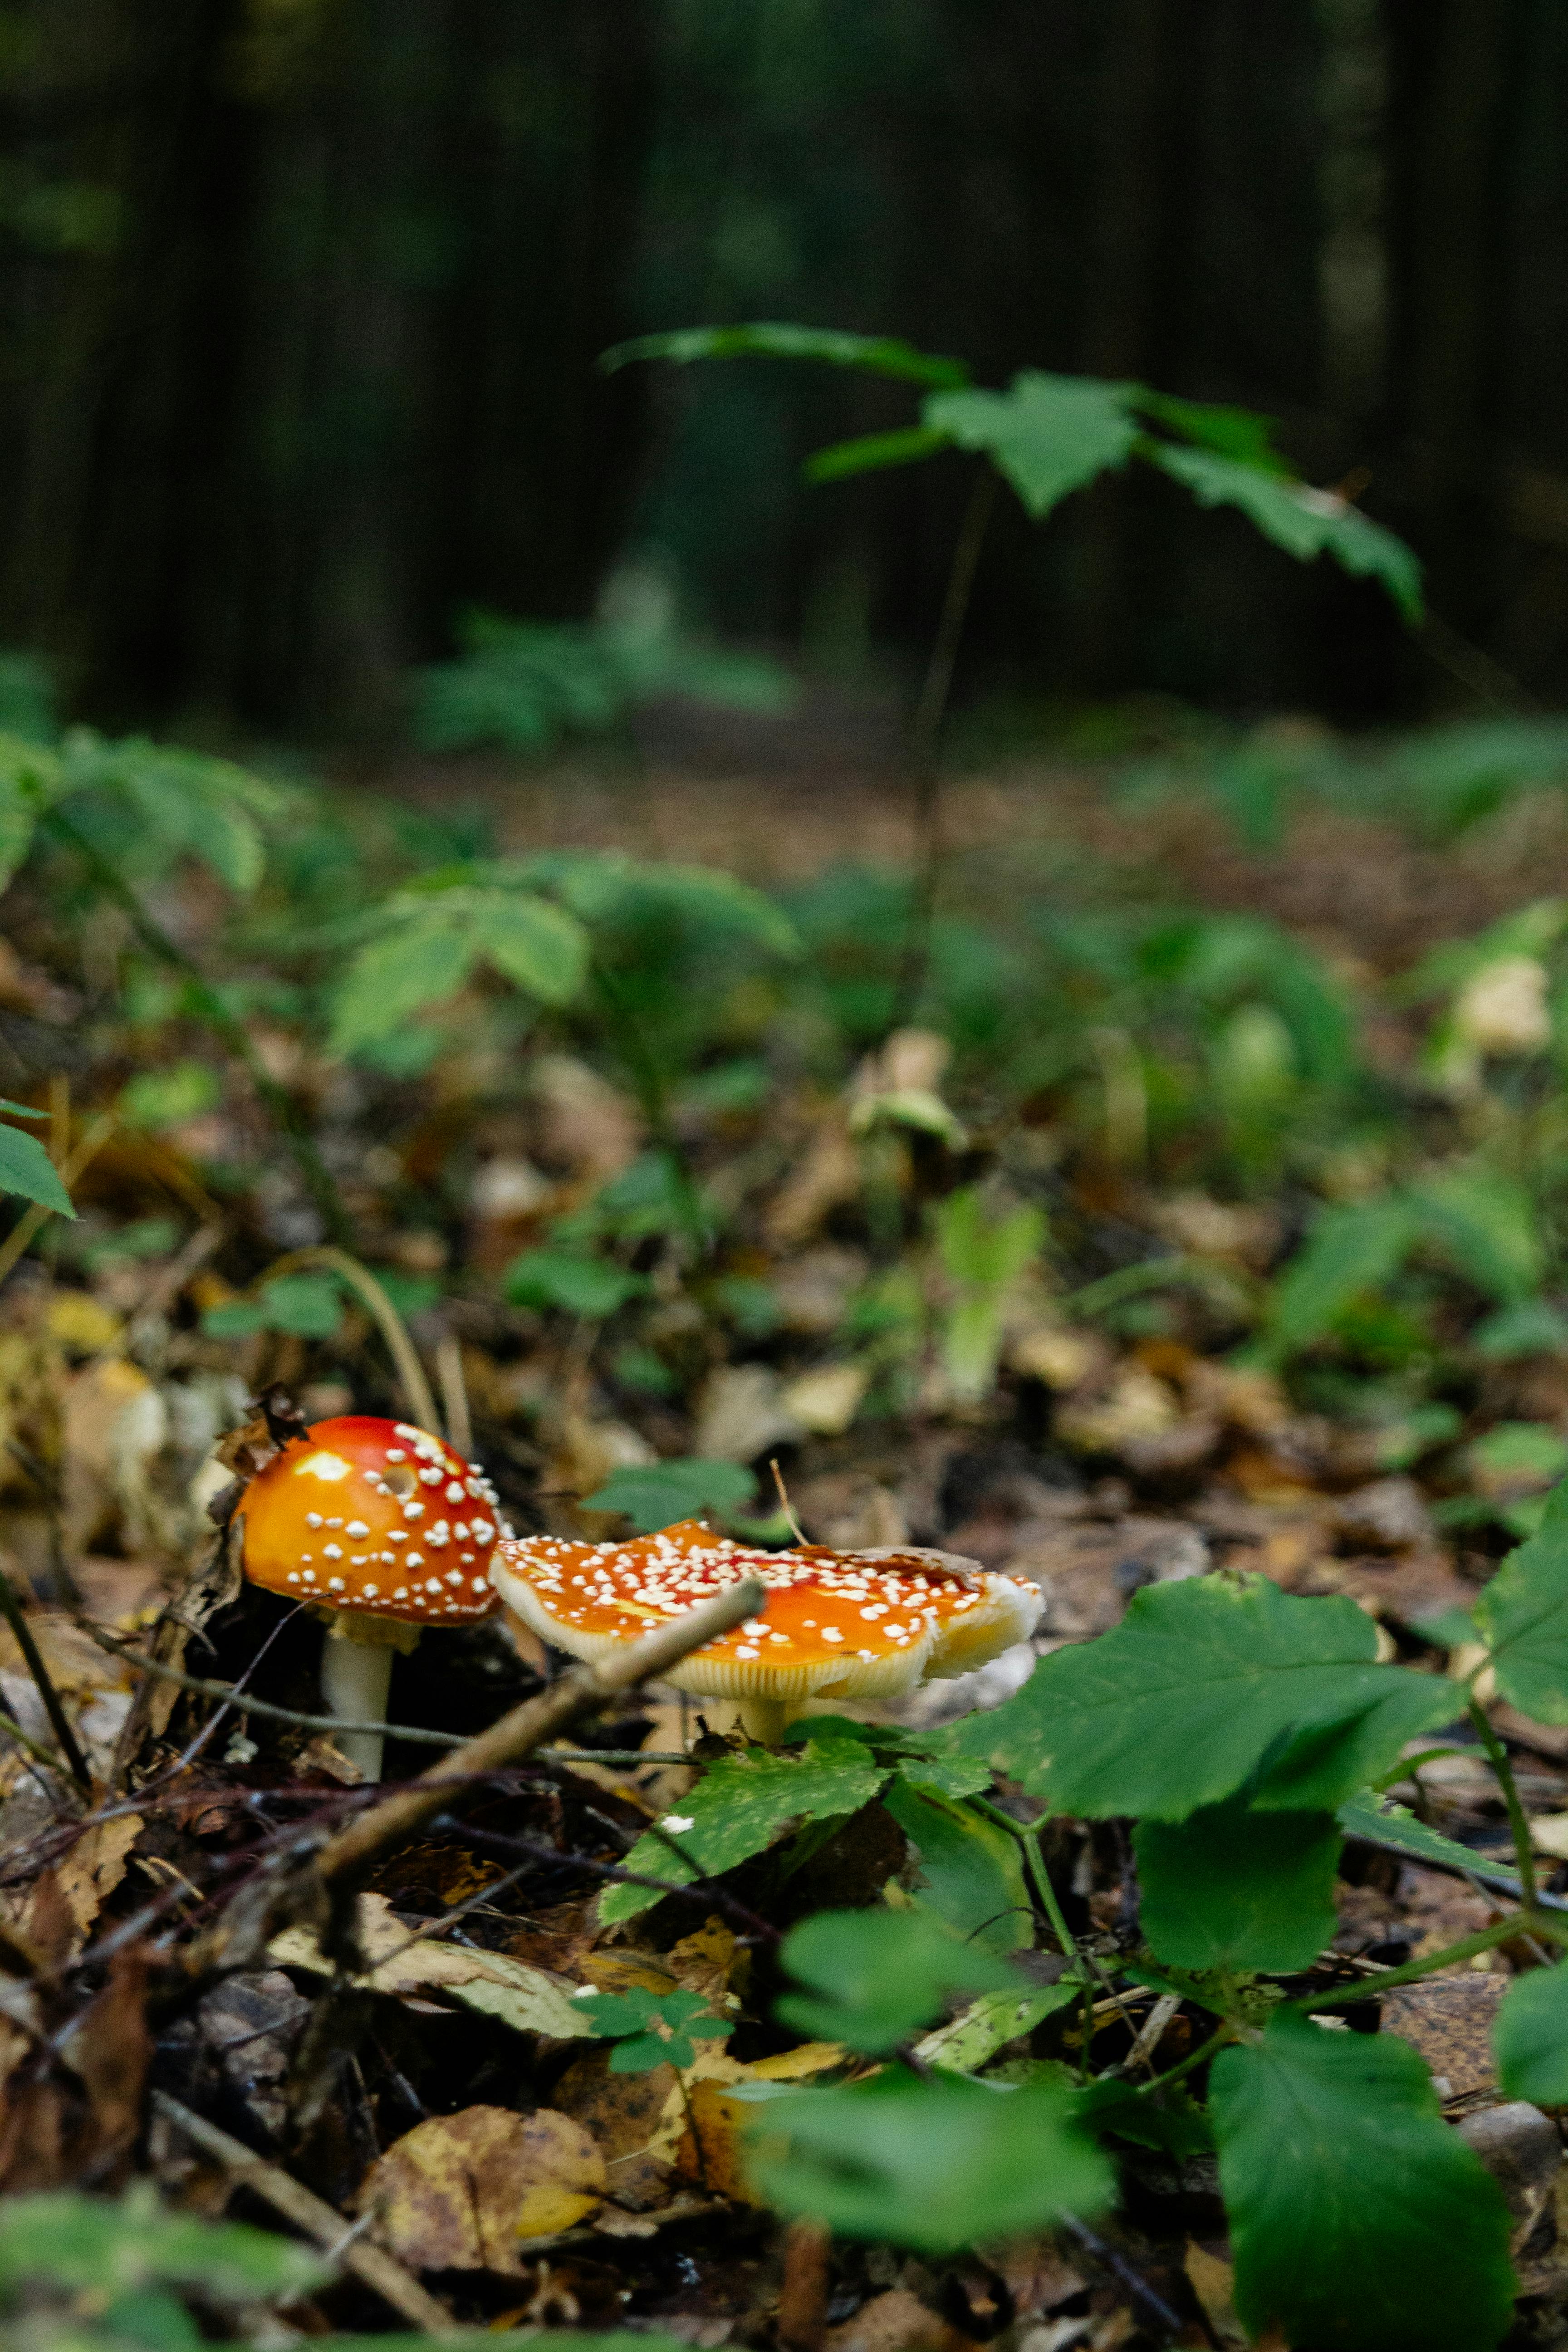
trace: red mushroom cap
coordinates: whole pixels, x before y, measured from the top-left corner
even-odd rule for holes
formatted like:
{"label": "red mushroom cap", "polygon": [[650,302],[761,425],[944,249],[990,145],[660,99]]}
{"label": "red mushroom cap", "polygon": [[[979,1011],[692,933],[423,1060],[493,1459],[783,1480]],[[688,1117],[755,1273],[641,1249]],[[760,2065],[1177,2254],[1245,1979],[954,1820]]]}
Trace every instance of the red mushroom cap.
{"label": "red mushroom cap", "polygon": [[498,1600],[488,1571],[499,1535],[495,1492],[479,1465],[466,1462],[442,1441],[412,1425],[367,1416],[343,1416],[317,1423],[301,1438],[291,1440],[248,1485],[243,1499],[245,1572],[253,1582],[297,1600],[417,1625],[470,1622],[492,1613]]}
{"label": "red mushroom cap", "polygon": [[490,1571],[503,1600],[543,1638],[580,1657],[598,1659],[746,1576],[759,1577],[769,1590],[763,1614],[689,1655],[667,1679],[689,1692],[745,1701],[764,1698],[798,1703],[817,1693],[879,1700],[897,1698],[927,1680],[965,1674],[1028,1635],[1041,1612],[1037,1589],[938,1551],[911,1549],[842,1552],[811,1545],[780,1552],[749,1549],[688,1520],[630,1542],[593,1544],[544,1536],[500,1542]]}

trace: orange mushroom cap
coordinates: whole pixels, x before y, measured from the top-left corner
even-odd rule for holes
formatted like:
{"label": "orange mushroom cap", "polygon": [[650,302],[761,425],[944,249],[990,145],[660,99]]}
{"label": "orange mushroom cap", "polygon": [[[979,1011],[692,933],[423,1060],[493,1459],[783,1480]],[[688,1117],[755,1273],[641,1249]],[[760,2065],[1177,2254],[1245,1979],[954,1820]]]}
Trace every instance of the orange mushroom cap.
{"label": "orange mushroom cap", "polygon": [[506,1603],[544,1639],[584,1659],[597,1660],[748,1575],[769,1588],[763,1613],[689,1655],[667,1678],[680,1688],[713,1697],[799,1703],[818,1693],[884,1701],[902,1696],[927,1680],[966,1674],[1029,1635],[1043,1604],[1037,1588],[934,1550],[899,1549],[844,1552],[810,1545],[782,1552],[749,1549],[689,1520],[626,1543],[585,1543],[544,1535],[499,1542],[491,1565],[492,1579]]}
{"label": "orange mushroom cap", "polygon": [[245,1572],[253,1582],[297,1600],[417,1625],[457,1623],[484,1618],[499,1605],[488,1570],[501,1530],[496,1517],[496,1493],[479,1465],[466,1462],[443,1442],[414,1425],[367,1416],[345,1416],[315,1423],[303,1437],[290,1441],[248,1485],[243,1499]]}

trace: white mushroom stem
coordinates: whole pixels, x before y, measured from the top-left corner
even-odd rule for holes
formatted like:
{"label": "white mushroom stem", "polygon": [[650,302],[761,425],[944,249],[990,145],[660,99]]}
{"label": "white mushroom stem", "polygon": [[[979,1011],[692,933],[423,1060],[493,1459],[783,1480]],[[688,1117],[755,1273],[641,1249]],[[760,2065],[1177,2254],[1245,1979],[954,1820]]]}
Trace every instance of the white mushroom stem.
{"label": "white mushroom stem", "polygon": [[[394,1653],[413,1648],[419,1628],[367,1617],[362,1612],[344,1611],[334,1615],[323,1644],[320,1683],[326,1712],[335,1718],[361,1724],[385,1723]],[[372,1731],[333,1733],[333,1742],[368,1784],[381,1781],[384,1736]]]}

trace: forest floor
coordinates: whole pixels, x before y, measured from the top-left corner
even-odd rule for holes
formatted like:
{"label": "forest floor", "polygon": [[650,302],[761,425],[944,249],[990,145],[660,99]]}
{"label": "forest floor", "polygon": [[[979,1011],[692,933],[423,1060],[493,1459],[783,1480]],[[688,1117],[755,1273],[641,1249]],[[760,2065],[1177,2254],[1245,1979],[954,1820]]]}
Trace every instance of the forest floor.
{"label": "forest floor", "polygon": [[[379,1861],[363,1885],[350,1962],[318,1918],[246,1936],[247,1909],[290,1853],[363,1810],[353,1766],[315,1729],[315,1631],[250,1587],[203,1532],[213,1440],[277,1384],[308,1413],[408,1411],[352,1302],[330,1327],[223,1338],[202,1328],[289,1240],[266,1186],[213,1173],[254,1158],[254,1108],[241,1094],[152,1138],[107,1144],[82,1187],[82,1241],[23,1261],[0,1295],[0,1563],[21,1595],[42,1673],[0,1632],[1,2186],[112,2190],[146,2177],[185,2210],[322,2233],[321,2212],[389,2263],[352,2262],[286,2308],[304,2334],[406,2322],[638,2329],[764,2352],[1041,2352],[1241,2343],[1213,2158],[1132,2154],[1126,2209],[1101,2231],[938,2261],[842,2241],[826,2274],[746,2188],[736,2090],[844,2064],[770,2021],[773,1950],[747,1930],[921,1884],[917,1852],[877,1801],[780,1876],[776,1853],[607,1930],[596,1906],[638,1835],[691,1789],[696,1769],[658,1760],[694,1737],[693,1706],[670,1695],[579,1726],[571,1759],[541,1754]],[[993,1390],[966,1401],[921,1359],[901,1406],[867,1414],[834,1373],[879,1248],[861,1220],[847,1101],[943,1076],[917,1034],[902,1066],[686,1121],[692,1156],[730,1216],[724,1279],[772,1294],[766,1318],[656,1265],[656,1306],[613,1360],[596,1326],[501,1303],[496,1285],[518,1254],[637,1164],[647,1137],[626,1092],[560,1052],[527,1101],[468,1101],[447,1074],[339,1102],[297,1050],[289,1074],[328,1118],[369,1259],[405,1277],[407,1319],[457,1426],[520,1527],[605,1535],[616,1520],[577,1506],[610,1472],[658,1460],[782,1461],[806,1537],[842,1549],[936,1543],[1039,1590],[1038,1651],[1106,1633],[1142,1587],[1223,1567],[1259,1570],[1291,1594],[1348,1593],[1376,1620],[1385,1654],[1447,1672],[1463,1643],[1452,1629],[1511,1541],[1506,1518],[1444,1511],[1456,1495],[1507,1511],[1542,1478],[1455,1465],[1500,1426],[1568,1435],[1568,1359],[1551,1349],[1472,1366],[1447,1449],[1423,1454],[1233,1359],[1237,1328],[1198,1293],[1159,1323],[1073,1315],[1039,1289],[1013,1300]],[[943,804],[947,884],[970,909],[993,887],[1272,918],[1366,998],[1369,1051],[1399,1059],[1402,1018],[1375,1005],[1381,981],[1552,890],[1568,871],[1568,824],[1558,802],[1527,797],[1456,845],[1341,810],[1299,813],[1276,847],[1252,851],[1193,796],[1118,807],[1093,763],[1033,759],[953,778]],[[374,782],[412,810],[488,810],[504,852],[605,845],[789,886],[847,866],[907,866],[911,821],[872,727],[831,773],[796,749],[740,773],[712,746],[615,775],[408,761]],[[1525,1951],[1503,1945],[1468,1969],[1386,1999],[1380,2021],[1427,2058],[1447,2113],[1506,2179],[1522,2284],[1519,2346],[1568,2341],[1568,2204],[1557,2141],[1502,2128],[1489,2023]],[[1227,1198],[1035,1143],[1058,1111],[1012,1108],[984,1129],[989,1164],[1062,1172],[1059,1219],[1078,1286],[1173,1247],[1241,1286],[1267,1285],[1300,1210],[1287,1195]],[[1343,1858],[1338,1932],[1308,1986],[1436,1951],[1503,1916],[1483,1882],[1352,1842]],[[537,1638],[492,1620],[397,1663],[392,1720],[467,1738],[561,1671]],[[563,2005],[583,1989],[700,1993],[732,2024],[688,2067],[619,2074]],[[1072,1933],[1111,1970],[1137,1944],[1137,1892],[1120,1826],[1054,1822],[1047,1849]],[[1509,1853],[1504,1809],[1480,1754],[1465,1741],[1397,1792],[1486,1869]],[[1552,1886],[1568,1873],[1568,1734],[1498,1706]],[[1194,2046],[1197,2013],[1171,2000],[1149,2040],[1147,1992],[1126,1988],[1096,2016],[1094,2066],[1170,2067]],[[6,1005],[47,1031],[66,976],[44,921],[15,933]],[[1013,1655],[967,1685],[935,1685],[902,1711],[911,1731],[1005,1695],[1031,1662]],[[923,1139],[901,1164],[910,1249],[955,1173]],[[1002,2059],[1083,2060],[1058,2016]],[[283,1710],[247,1716],[168,1677],[183,1669]],[[73,1785],[43,1685],[57,1693],[85,1766]],[[392,1741],[389,1782],[424,1769],[429,1750]],[[79,1129],[96,1082],[85,1068],[61,1117]]]}

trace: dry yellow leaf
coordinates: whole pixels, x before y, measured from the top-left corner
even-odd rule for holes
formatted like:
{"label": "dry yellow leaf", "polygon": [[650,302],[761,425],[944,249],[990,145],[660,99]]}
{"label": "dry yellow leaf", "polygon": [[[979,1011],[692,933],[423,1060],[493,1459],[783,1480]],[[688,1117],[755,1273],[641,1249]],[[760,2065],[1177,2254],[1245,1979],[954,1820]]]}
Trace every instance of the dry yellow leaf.
{"label": "dry yellow leaf", "polygon": [[[571,1981],[503,1954],[452,1946],[433,1937],[416,1937],[395,1916],[385,1897],[371,1894],[359,1898],[357,1940],[370,1967],[354,1981],[366,1989],[399,1996],[431,1990],[446,1992],[464,2005],[491,2014],[516,2030],[563,2040],[586,2036],[591,2031],[581,2006],[574,2004]],[[333,1970],[310,1929],[295,1927],[274,1937],[268,1950],[274,1964],[330,1975]]]}
{"label": "dry yellow leaf", "polygon": [[144,1824],[141,1815],[130,1814],[90,1824],[56,1866],[57,1885],[74,1920],[79,1935],[85,1937],[104,1904],[124,1877],[130,1853]]}
{"label": "dry yellow leaf", "polygon": [[559,2112],[543,2108],[525,2116],[506,2109],[477,2105],[420,2125],[388,2148],[368,2173],[355,2201],[360,2211],[374,2214],[374,2230],[382,2243],[412,2267],[428,2270],[479,2270],[516,2274],[526,2266],[522,2241],[569,2229],[596,2209],[606,2190],[604,2156],[584,2126]]}

